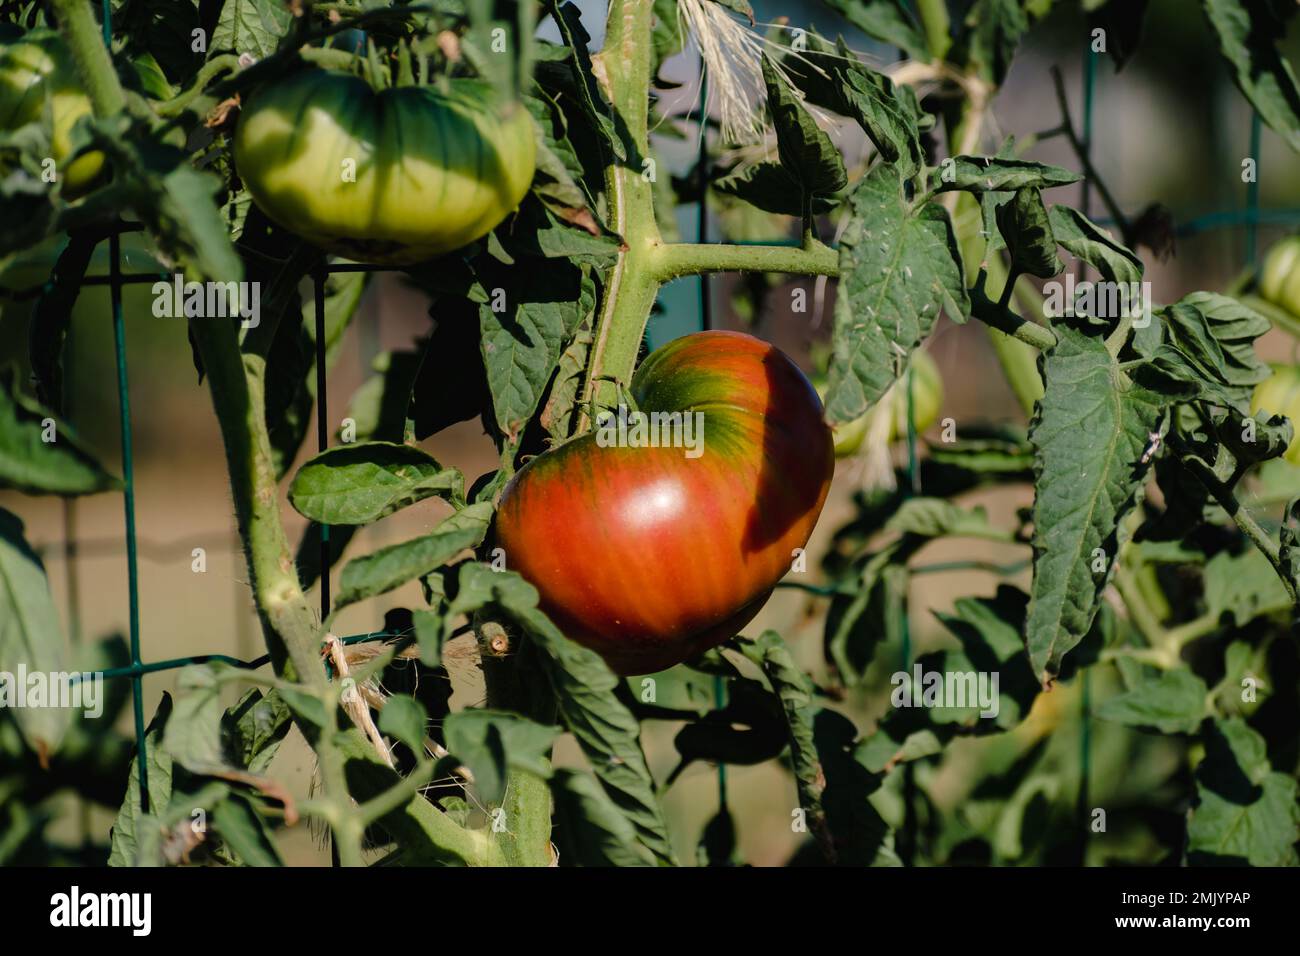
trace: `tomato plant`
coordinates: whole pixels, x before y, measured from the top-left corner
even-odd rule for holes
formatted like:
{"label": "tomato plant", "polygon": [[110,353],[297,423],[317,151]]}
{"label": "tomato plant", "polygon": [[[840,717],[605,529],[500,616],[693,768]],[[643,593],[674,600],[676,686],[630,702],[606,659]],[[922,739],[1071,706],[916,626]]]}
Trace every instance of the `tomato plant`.
{"label": "tomato plant", "polygon": [[[0,862],[257,865],[327,861],[292,835],[306,817],[324,828],[339,865],[620,866],[791,862],[855,866],[1297,864],[1299,503],[1293,416],[1299,240],[1285,237],[1256,270],[1255,241],[1274,220],[1251,207],[1215,248],[1195,244],[1206,223],[1169,212],[1247,186],[1287,187],[1280,151],[1300,148],[1299,96],[1285,38],[1295,5],[1203,0],[1199,18],[1172,0],[826,0],[816,9],[753,9],[746,0],[608,0],[603,30],[572,2],[55,0],[0,5],[6,40],[0,59],[0,330],[22,368],[0,379],[0,672],[104,677],[104,714],[44,706],[0,708]],[[239,540],[239,611],[266,646],[249,661],[208,600],[207,539],[178,542],[195,591],[162,595],[136,562],[180,560],[135,531],[137,457],[142,487],[205,487],[223,452],[228,498],[184,497],[181,517],[205,516]],[[180,450],[133,447],[131,424],[173,410],[154,393],[131,409],[132,385],[162,378],[129,342],[163,338],[204,395],[191,471]],[[1269,130],[1264,163],[1225,156],[1229,131],[1198,122],[1135,163],[1108,129],[1158,129],[1165,97],[1248,105]],[[81,497],[122,493],[127,592],[77,602]],[[110,383],[86,383],[86,324],[111,321],[119,422],[105,425]],[[70,792],[117,815],[73,848],[54,825]],[[1140,208],[1105,173],[1172,166],[1183,179],[1141,178]],[[200,655],[155,646],[168,628],[204,637]],[[62,497],[55,525],[17,495]],[[1051,62],[1086,62],[1081,97]],[[69,401],[70,380],[103,388],[104,402]],[[316,768],[311,787],[280,777],[288,764]],[[64,632],[110,635],[69,647]]]}

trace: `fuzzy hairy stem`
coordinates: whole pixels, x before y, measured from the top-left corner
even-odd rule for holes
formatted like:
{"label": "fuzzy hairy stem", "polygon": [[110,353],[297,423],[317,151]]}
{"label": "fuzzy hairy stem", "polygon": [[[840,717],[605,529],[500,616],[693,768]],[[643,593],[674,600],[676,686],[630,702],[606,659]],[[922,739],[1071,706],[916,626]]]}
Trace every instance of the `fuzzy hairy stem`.
{"label": "fuzzy hairy stem", "polygon": [[621,123],[627,162],[611,160],[605,171],[607,201],[606,226],[623,237],[625,245],[605,279],[605,300],[598,318],[584,385],[584,403],[593,399],[613,405],[617,395],[617,383],[629,382],[659,284],[648,261],[661,241],[653,210],[652,185],[639,166],[648,154],[648,115],[653,0],[612,0],[609,6],[604,48],[592,57],[594,72]]}
{"label": "fuzzy hairy stem", "polygon": [[100,25],[95,21],[92,4],[83,0],[51,0],[51,6],[59,22],[59,28],[71,52],[77,74],[83,83],[95,116],[101,118],[122,111],[126,105],[126,95],[114,69],[111,57],[104,43]]}
{"label": "fuzzy hairy stem", "polygon": [[684,276],[726,271],[782,273],[796,275],[823,275],[836,278],[839,273],[838,255],[833,249],[815,240],[803,247],[787,246],[708,244],[668,244],[657,247],[652,258],[656,278],[663,282]]}
{"label": "fuzzy hairy stem", "polygon": [[1269,534],[1241,504],[1237,499],[1231,486],[1220,480],[1211,468],[1195,456],[1184,456],[1181,460],[1191,471],[1235,522],[1240,530],[1260,551],[1267,558],[1285,587],[1292,604],[1300,605],[1296,583],[1291,577],[1281,559],[1279,542],[1273,539]]}

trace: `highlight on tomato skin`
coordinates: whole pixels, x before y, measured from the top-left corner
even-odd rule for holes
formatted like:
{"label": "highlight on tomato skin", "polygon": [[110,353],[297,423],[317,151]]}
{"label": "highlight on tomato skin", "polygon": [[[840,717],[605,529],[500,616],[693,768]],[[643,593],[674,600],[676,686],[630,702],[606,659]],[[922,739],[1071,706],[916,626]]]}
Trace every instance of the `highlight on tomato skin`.
{"label": "highlight on tomato skin", "polygon": [[410,265],[448,253],[484,236],[518,207],[533,179],[536,154],[533,121],[521,103],[500,102],[488,83],[465,79],[451,80],[446,89],[420,86],[395,87],[376,92],[360,77],[310,68],[254,90],[241,110],[233,144],[237,169],[253,200],[272,220],[323,249],[354,260],[379,265]]}
{"label": "highlight on tomato skin", "polygon": [[788,572],[796,550],[805,546],[824,504],[834,467],[832,437],[815,390],[791,360],[773,346],[743,333],[712,331],[679,337],[648,356],[634,377],[631,391],[640,413],[699,413],[704,452],[692,459],[683,447],[602,445],[595,429],[528,462],[504,489],[498,508],[495,533],[510,565],[538,588],[544,609],[568,637],[598,651],[618,674],[650,673],[683,662],[735,635],[761,608],[777,582]]}

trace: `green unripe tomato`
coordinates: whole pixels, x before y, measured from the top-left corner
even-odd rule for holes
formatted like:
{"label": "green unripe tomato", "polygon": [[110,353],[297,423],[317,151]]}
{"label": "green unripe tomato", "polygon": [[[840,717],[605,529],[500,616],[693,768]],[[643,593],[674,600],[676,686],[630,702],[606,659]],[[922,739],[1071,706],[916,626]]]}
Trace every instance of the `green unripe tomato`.
{"label": "green unripe tomato", "polygon": [[10,131],[41,119],[48,98],[52,116],[51,151],[66,194],[72,196],[82,193],[93,184],[103,171],[105,159],[100,151],[88,152],[65,166],[65,161],[71,154],[71,131],[77,120],[91,112],[89,99],[81,88],[65,48],[57,35],[44,31],[37,31],[0,48],[0,129]]}
{"label": "green unripe tomato", "polygon": [[1300,316],[1300,236],[1291,236],[1275,244],[1267,256],[1260,274],[1259,291],[1262,298],[1285,309],[1294,315]]}
{"label": "green unripe tomato", "polygon": [[498,104],[488,84],[455,79],[446,92],[428,87],[399,87],[376,92],[359,77],[321,70],[307,70],[255,90],[242,110],[234,142],[237,170],[257,205],[275,222],[326,250],[354,260],[382,265],[409,265],[455,250],[486,234],[518,206],[530,186],[535,166],[534,128],[527,112],[520,104]]}
{"label": "green unripe tomato", "polygon": [[872,413],[868,412],[853,421],[832,425],[834,451],[836,458],[847,458],[852,456],[858,451],[870,428],[871,418]]}
{"label": "green unripe tomato", "polygon": [[1272,414],[1282,414],[1289,418],[1298,431],[1284,455],[1285,459],[1295,465],[1300,465],[1300,367],[1290,365],[1272,364],[1273,374],[1255,387],[1251,407],[1252,414],[1262,410]]}

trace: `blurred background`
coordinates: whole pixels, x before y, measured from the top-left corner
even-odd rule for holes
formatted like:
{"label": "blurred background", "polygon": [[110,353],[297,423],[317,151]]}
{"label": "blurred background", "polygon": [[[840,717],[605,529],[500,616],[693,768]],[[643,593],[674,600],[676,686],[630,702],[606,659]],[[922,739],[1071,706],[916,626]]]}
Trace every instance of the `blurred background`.
{"label": "blurred background", "polygon": [[[148,284],[127,291],[126,314],[140,542],[141,643],[145,662],[207,652],[251,659],[264,652],[237,543],[219,431],[204,388],[198,383],[182,319],[154,318]],[[1249,265],[1244,228],[1196,228],[1246,203],[1240,164],[1249,155],[1250,109],[1233,85],[1199,9],[1185,0],[1152,0],[1140,51],[1118,76],[1108,57],[1098,60],[1093,147],[1095,166],[1126,213],[1135,215],[1155,201],[1172,209],[1179,232],[1174,253],[1162,261],[1141,250],[1156,302],[1169,302],[1194,289],[1222,289]],[[79,499],[70,511],[58,498],[0,493],[0,506],[17,513],[44,559],[70,643],[85,645],[128,629],[128,596],[121,496],[106,494]],[[1061,118],[1048,68],[1062,65],[1077,126],[1082,115],[1080,83],[1090,35],[1076,10],[1057,10],[1029,35],[994,106],[994,131],[980,146],[992,153],[1006,134],[1022,138],[1058,125]],[[329,378],[327,414],[331,434],[348,414],[348,401],[385,350],[407,347],[428,327],[429,301],[395,273],[373,276]],[[78,302],[70,340],[68,418],[99,456],[120,475],[120,448],[108,290],[86,288]],[[812,280],[770,285],[758,303],[736,276],[718,276],[708,286],[714,327],[747,328],[781,346],[811,372],[817,344],[829,340],[833,286],[820,298]],[[981,327],[943,323],[928,347],[942,374],[945,395],[941,413],[964,426],[982,421],[1025,422]],[[728,768],[727,785],[742,857],[754,865],[782,865],[797,847],[789,825],[791,777],[770,761],[762,766]],[[1300,170],[1285,144],[1265,128],[1259,160],[1260,206],[1272,214],[1259,233],[1259,252],[1300,223]],[[910,599],[914,653],[952,642],[932,617],[960,595],[993,593],[996,579],[971,571],[915,578]],[[692,861],[701,831],[719,805],[716,769],[697,762],[666,791],[665,801],[682,860]],[[809,671],[820,671],[824,602],[797,590],[782,590],[748,630],[778,629]],[[850,45],[883,67],[897,54],[863,38],[820,4],[765,0],[753,4],[761,26],[780,16],[832,36],[842,31]],[[477,420],[445,429],[424,444],[429,453],[473,478],[496,467],[496,453]],[[651,347],[701,327],[701,280],[691,278],[666,287],[649,331]],[[348,553],[359,554],[424,533],[442,518],[446,506],[436,501],[417,505],[359,532]],[[996,759],[996,739],[954,742],[932,790],[952,806],[972,799],[968,766]],[[810,550],[809,581],[832,533],[853,514],[851,496],[863,483],[861,460],[839,461],[835,484]],[[1114,744],[1127,763],[1108,776],[1133,789],[1166,778],[1173,755],[1127,738]],[[49,833],[69,845],[105,842],[114,813],[69,801]],[[388,608],[421,606],[417,586],[348,608],[336,629],[342,635],[378,630]],[[0,298],[0,362],[24,364],[31,299]],[[688,111],[699,97],[699,59],[689,50],[667,65],[663,74],[683,84],[661,104],[668,112]],[[1023,548],[939,541],[925,552],[927,562],[980,558],[1003,564],[1024,558]],[[1022,735],[1055,733],[1050,745],[1077,749],[1068,720],[1072,689],[1054,694],[1049,714],[1035,713]],[[11,291],[41,284],[58,249],[50,246],[6,263],[1,281]],[[270,770],[302,795],[309,790],[313,758],[295,734]],[[1012,527],[1016,510],[1031,503],[1029,487],[972,494],[962,504],[986,506],[994,523]],[[672,724],[649,724],[646,743],[653,770],[660,781],[676,766]],[[301,826],[279,837],[287,863],[328,863],[328,852]],[[659,139],[660,161],[679,176],[691,169],[697,144],[691,136]],[[845,702],[863,731],[887,704],[887,679],[880,694]],[[1075,169],[1079,165],[1064,138],[1035,146],[1029,157]],[[144,677],[146,714],[151,714],[163,692],[175,692],[175,670]],[[753,227],[717,207],[706,224],[711,240]],[[450,675],[460,704],[482,700],[469,663]],[[1259,343],[1264,359],[1292,361],[1294,340],[1273,332]],[[603,3],[583,0],[584,22],[598,47],[603,33]],[[126,272],[149,269],[146,249],[128,236]],[[682,205],[676,223],[686,239],[696,234],[698,208]],[[1105,765],[1106,735],[1137,737],[1124,727],[1098,729],[1098,769]],[[293,541],[306,524],[286,503],[282,509]],[[791,236],[794,223],[765,216],[775,239]],[[823,307],[791,311],[797,286]],[[851,160],[865,148],[844,129],[837,134]],[[1080,206],[1078,186],[1055,191],[1053,200]],[[196,547],[206,551],[206,572],[191,570]],[[562,749],[558,761],[581,763],[576,748]],[[107,272],[105,245],[93,273]],[[1091,214],[1105,221],[1094,191]],[[302,459],[316,451],[309,437]],[[76,554],[64,549],[71,533]]]}

